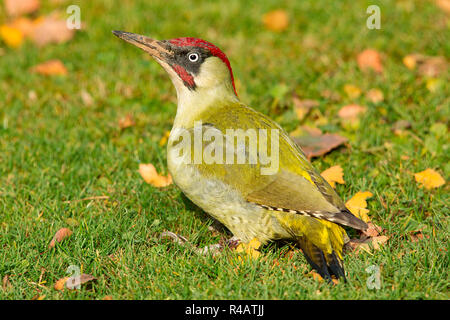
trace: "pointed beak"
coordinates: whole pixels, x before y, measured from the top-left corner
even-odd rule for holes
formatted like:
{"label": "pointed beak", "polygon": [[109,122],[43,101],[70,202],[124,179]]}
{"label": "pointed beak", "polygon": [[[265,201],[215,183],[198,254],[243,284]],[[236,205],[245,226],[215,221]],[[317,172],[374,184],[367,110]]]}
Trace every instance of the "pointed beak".
{"label": "pointed beak", "polygon": [[171,51],[169,46],[165,43],[161,41],[155,40],[145,36],[127,32],[121,31],[111,31],[114,35],[142,49],[150,54],[150,55],[158,60],[165,62],[168,62],[168,59],[173,56],[173,52]]}

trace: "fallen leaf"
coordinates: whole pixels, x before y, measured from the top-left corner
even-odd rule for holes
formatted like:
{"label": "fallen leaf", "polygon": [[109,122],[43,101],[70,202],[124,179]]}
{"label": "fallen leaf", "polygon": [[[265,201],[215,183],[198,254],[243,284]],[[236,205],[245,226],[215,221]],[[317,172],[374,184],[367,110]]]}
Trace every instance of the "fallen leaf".
{"label": "fallen leaf", "polygon": [[167,177],[158,174],[155,168],[152,164],[140,164],[139,167],[139,172],[144,180],[146,182],[154,186],[159,188],[161,187],[165,187],[171,184],[172,184],[172,178],[170,174],[169,173]]}
{"label": "fallen leaf", "polygon": [[4,0],[6,12],[9,16],[16,16],[28,14],[38,10],[40,6],[40,1],[38,0]]}
{"label": "fallen leaf", "polygon": [[263,15],[263,22],[266,28],[272,31],[279,32],[284,31],[282,30],[288,29],[287,28],[289,24],[289,18],[287,12],[284,10],[278,9],[280,10],[277,10],[271,11]]}
{"label": "fallen leaf", "polygon": [[354,85],[350,84],[346,84],[345,86],[344,84],[344,91],[350,99],[354,99],[358,98],[361,94],[361,92],[362,92],[360,88]]}
{"label": "fallen leaf", "polygon": [[12,284],[10,283],[9,276],[7,275],[5,275],[2,280],[2,287],[3,291],[7,291],[11,289],[12,289]]}
{"label": "fallen leaf", "polygon": [[35,72],[44,75],[67,75],[68,73],[67,69],[66,68],[63,63],[59,60],[50,60],[48,61],[33,67],[30,71]]}
{"label": "fallen leaf", "polygon": [[362,250],[367,251],[365,252],[371,253],[371,245],[374,250],[379,250],[382,244],[386,243],[388,241],[389,237],[385,236],[376,236],[378,237],[374,237],[363,239],[351,239],[347,244],[346,242],[346,247],[349,248],[356,253],[358,253]]}
{"label": "fallen leaf", "polygon": [[409,233],[409,236],[411,240],[411,242],[417,242],[423,239],[424,237],[421,229],[418,230],[414,231],[413,231]]}
{"label": "fallen leaf", "polygon": [[72,290],[77,289],[83,284],[96,280],[97,279],[93,276],[89,274],[84,274],[84,273],[77,277],[69,277],[65,283],[65,287]]}
{"label": "fallen leaf", "polygon": [[130,114],[128,114],[124,117],[119,119],[118,123],[121,130],[131,127],[135,125],[135,121],[132,115]]}
{"label": "fallen leaf", "polygon": [[319,282],[323,282],[323,277],[318,273],[314,271],[311,271],[309,274],[311,275],[313,279]]}
{"label": "fallen leaf", "polygon": [[417,64],[417,60],[415,56],[413,55],[408,55],[404,57],[402,61],[403,61],[403,63],[408,69],[413,70],[414,70]]}
{"label": "fallen leaf", "polygon": [[241,243],[236,247],[235,251],[238,253],[244,253],[251,257],[252,258],[256,259],[256,258],[260,257],[261,253],[258,250],[262,243],[255,238],[248,243]]}
{"label": "fallen leaf", "polygon": [[60,291],[66,288],[73,290],[79,288],[79,286],[88,282],[96,280],[97,279],[93,276],[89,274],[84,274],[84,273],[77,277],[64,277],[56,281],[54,285],[54,289]]}
{"label": "fallen leaf", "polygon": [[412,126],[410,122],[406,120],[398,120],[393,124],[391,128],[394,133],[398,135],[402,133],[402,131],[412,128],[410,127]]}
{"label": "fallen leaf", "polygon": [[411,54],[404,57],[403,60],[404,65],[411,70],[417,69],[418,73],[421,75],[429,77],[436,77],[443,73],[447,72],[448,65],[447,61],[445,57],[437,56],[428,56],[420,54],[414,53],[416,54]]}
{"label": "fallen leaf", "polygon": [[165,145],[167,142],[170,135],[170,131],[165,131],[165,132],[162,138],[160,139],[159,144],[161,147]]}
{"label": "fallen leaf", "polygon": [[26,17],[18,17],[18,18],[14,20],[10,23],[7,25],[9,26],[16,29],[20,30],[25,37],[28,37],[31,33],[34,27],[34,24],[32,20]]}
{"label": "fallen leaf", "polygon": [[363,231],[361,233],[367,237],[375,237],[379,235],[383,230],[382,228],[376,225],[371,221],[369,221],[367,222],[368,226],[367,230]]}
{"label": "fallen leaf", "polygon": [[83,90],[82,90],[80,94],[82,101],[85,106],[92,106],[94,103],[94,101],[92,97],[87,91]]}
{"label": "fallen leaf", "polygon": [[104,300],[113,300],[112,296],[108,295],[106,296],[105,296],[101,299]]}
{"label": "fallen leaf", "polygon": [[347,138],[341,136],[336,134],[322,134],[321,130],[316,128],[311,128],[303,126],[290,133],[292,140],[299,145],[302,149],[307,157],[307,158],[312,159],[310,158],[323,155],[334,149],[347,142]]}
{"label": "fallen leaf", "polygon": [[343,107],[339,110],[338,115],[340,118],[349,121],[353,121],[357,120],[359,115],[365,112],[366,112],[366,107],[354,104],[350,104]]}
{"label": "fallen leaf", "polygon": [[345,205],[349,209],[351,213],[365,222],[368,222],[370,219],[367,214],[369,211],[367,208],[367,203],[366,199],[371,197],[374,195],[370,192],[366,191],[367,192],[357,192],[352,198],[347,201]]}
{"label": "fallen leaf", "polygon": [[297,116],[298,120],[303,120],[307,114],[308,114],[311,109],[311,108],[319,106],[319,104],[317,101],[308,99],[302,100],[298,98],[299,97],[295,95],[293,98],[294,110]]}
{"label": "fallen leaf", "polygon": [[336,183],[342,184],[346,184],[343,178],[343,170],[341,166],[340,165],[336,165],[327,169],[321,173],[321,175],[334,189]]}
{"label": "fallen leaf", "polygon": [[30,34],[30,38],[36,45],[41,47],[51,43],[56,43],[60,44],[69,41],[73,37],[75,33],[75,29],[71,29],[67,28],[66,19],[59,19],[51,15],[49,16],[38,19],[33,23],[35,24]]}
{"label": "fallen leaf", "polygon": [[421,172],[417,173],[414,174],[415,180],[422,186],[429,190],[435,188],[437,188],[445,184],[445,180],[444,179],[439,173],[432,169],[429,168]]}
{"label": "fallen leaf", "polygon": [[367,49],[357,55],[357,62],[360,69],[363,70],[371,69],[378,73],[379,73],[383,72],[383,68],[381,60],[381,57],[378,51],[371,49]]}
{"label": "fallen leaf", "polygon": [[370,89],[366,94],[366,98],[371,102],[375,104],[379,104],[378,103],[383,101],[384,100],[384,96],[382,91],[379,89]]}
{"label": "fallen leaf", "polygon": [[431,92],[435,92],[439,90],[443,85],[443,81],[441,79],[433,78],[428,78],[426,81],[426,88]]}
{"label": "fallen leaf", "polygon": [[64,277],[56,281],[56,283],[54,285],[54,289],[58,291],[60,291],[64,289],[65,285],[65,284],[69,278],[70,277]]}
{"label": "fallen leaf", "polygon": [[445,13],[450,14],[450,0],[436,0],[436,5],[445,12]]}
{"label": "fallen leaf", "polygon": [[56,242],[60,242],[64,240],[65,238],[69,237],[72,233],[72,231],[70,229],[66,228],[61,228],[56,232],[49,245],[49,248],[51,248],[55,247],[56,243]]}
{"label": "fallen leaf", "polygon": [[21,46],[23,42],[24,36],[22,32],[18,29],[7,25],[3,25],[1,26],[0,27],[0,38],[4,41],[7,46],[13,48],[17,48]]}

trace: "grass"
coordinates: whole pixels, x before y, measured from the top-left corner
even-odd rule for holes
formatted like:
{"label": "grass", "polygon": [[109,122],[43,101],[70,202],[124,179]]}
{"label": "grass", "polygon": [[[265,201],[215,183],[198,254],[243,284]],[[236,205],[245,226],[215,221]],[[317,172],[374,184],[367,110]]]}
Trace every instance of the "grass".
{"label": "grass", "polygon": [[[86,27],[69,43],[39,48],[28,42],[20,49],[1,48],[0,70],[0,276],[9,275],[12,289],[0,291],[0,299],[101,299],[107,295],[117,299],[449,299],[448,254],[448,185],[429,191],[419,187],[412,174],[432,167],[449,178],[448,134],[439,135],[429,128],[437,122],[449,124],[449,73],[440,76],[441,86],[434,93],[426,88],[427,79],[408,69],[401,62],[405,55],[416,52],[433,56],[450,56],[449,19],[430,1],[257,1],[119,1],[77,1]],[[141,51],[120,41],[111,34],[111,30],[123,30],[150,35],[159,39],[192,36],[208,39],[222,48],[231,60],[241,100],[278,121],[290,132],[300,124],[293,115],[290,94],[283,94],[274,105],[273,93],[283,86],[305,98],[319,100],[319,108],[306,118],[304,124],[315,125],[320,118],[320,129],[349,137],[349,145],[312,161],[320,171],[339,163],[344,169],[346,184],[337,186],[338,193],[347,200],[358,191],[370,190],[375,196],[369,201],[370,215],[391,239],[378,252],[345,255],[345,264],[349,282],[330,286],[307,275],[310,269],[299,251],[290,259],[284,255],[290,245],[269,245],[263,248],[262,259],[244,262],[238,269],[233,261],[234,253],[226,251],[220,257],[199,256],[189,249],[159,238],[162,231],[169,230],[185,236],[198,247],[212,244],[229,235],[225,230],[213,234],[208,228],[214,221],[189,202],[175,186],[157,189],[143,182],[137,171],[138,163],[153,163],[160,172],[167,173],[165,148],[158,141],[171,126],[176,110],[175,91],[163,70]],[[98,279],[90,289],[55,291],[52,284],[64,276],[69,265],[75,265]],[[367,48],[375,48],[384,55],[384,75],[361,72],[356,65],[356,54]],[[338,108],[350,103],[366,104],[368,111],[357,128],[342,127],[337,117]],[[290,16],[290,27],[283,33],[267,32],[260,20],[264,13],[277,8],[284,8]],[[70,70],[67,77],[46,77],[30,73],[28,68],[50,59],[61,59]],[[370,30],[365,27],[368,4],[378,4],[381,9],[381,30]],[[382,287],[378,290],[369,289],[365,283],[370,275],[364,270],[372,265],[380,266]],[[70,227],[74,234],[50,251],[47,244],[60,227]],[[375,106],[364,95],[371,88],[380,88],[386,98]],[[359,98],[349,99],[343,91],[344,84],[354,84],[364,92]],[[136,126],[120,131],[117,120],[130,113],[136,120]],[[398,136],[390,129],[397,120],[407,120],[413,126]],[[409,241],[408,232],[423,228],[424,239],[416,242]],[[42,14],[66,7],[43,1]],[[321,94],[325,89],[338,94],[339,100],[327,99]],[[92,106],[82,101],[81,91],[87,91],[93,98]],[[65,201],[108,195],[108,200]],[[5,14],[0,11],[0,21],[5,21]]]}

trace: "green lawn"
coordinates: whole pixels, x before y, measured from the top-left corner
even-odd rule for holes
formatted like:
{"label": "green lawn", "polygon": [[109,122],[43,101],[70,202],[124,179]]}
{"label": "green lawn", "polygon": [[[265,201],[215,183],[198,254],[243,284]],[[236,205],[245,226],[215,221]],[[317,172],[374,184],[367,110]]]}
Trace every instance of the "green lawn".
{"label": "green lawn", "polygon": [[[9,49],[0,42],[0,276],[9,275],[10,289],[0,291],[0,299],[101,299],[107,295],[117,299],[449,299],[449,255],[448,184],[433,190],[420,189],[413,174],[432,167],[447,179],[450,171],[448,130],[429,130],[436,123],[449,124],[449,71],[437,77],[440,86],[434,91],[427,90],[427,78],[405,67],[401,60],[406,54],[419,53],[431,56],[450,56],[450,18],[430,1],[236,1],[166,1],[98,0],[93,1],[65,1],[66,5],[79,3],[85,28],[66,44],[38,48],[28,41],[21,49]],[[308,273],[311,268],[298,250],[291,259],[285,254],[290,245],[269,245],[263,248],[261,259],[247,261],[236,268],[235,252],[227,251],[215,258],[197,255],[194,251],[168,240],[160,240],[159,235],[166,229],[184,236],[197,246],[209,245],[231,236],[222,228],[219,233],[207,229],[214,221],[183,196],[175,185],[159,190],[144,182],[137,171],[139,163],[153,163],[159,172],[167,173],[165,146],[159,146],[160,139],[171,126],[176,110],[175,90],[162,68],[143,52],[113,36],[110,30],[122,30],[144,34],[160,39],[188,36],[203,38],[216,44],[226,52],[232,64],[241,101],[277,120],[288,132],[303,124],[348,137],[348,145],[312,161],[319,171],[336,164],[343,166],[346,184],[337,186],[338,193],[346,200],[359,191],[370,191],[375,195],[369,202],[370,216],[391,239],[380,249],[371,253],[346,254],[345,261],[348,282],[332,286],[316,281]],[[84,286],[79,290],[56,291],[52,285],[74,264],[98,279],[91,287]],[[360,71],[356,62],[357,53],[372,47],[383,54],[383,75]],[[279,8],[286,9],[290,18],[289,29],[280,33],[268,31],[262,24],[263,13]],[[336,112],[350,102],[368,107],[358,127],[349,128],[341,125]],[[70,71],[67,76],[46,77],[29,72],[32,66],[51,59],[61,59]],[[292,107],[292,91],[304,98],[317,100],[321,105],[301,123],[296,119]],[[366,7],[377,3],[381,9],[381,30],[366,29]],[[381,289],[368,289],[366,282],[370,275],[365,269],[373,265],[380,267]],[[48,245],[55,232],[62,227],[69,227],[74,234],[51,250]],[[375,105],[367,100],[365,92],[378,87],[384,94],[384,101]],[[133,127],[121,131],[117,120],[131,113],[137,122]],[[343,90],[345,84],[357,85],[362,91],[361,97],[350,99]],[[408,120],[412,126],[396,135],[391,128],[398,120]],[[42,15],[58,8],[65,13],[65,5],[43,1]],[[422,228],[424,238],[412,243],[408,233]],[[82,90],[92,95],[92,105],[82,100]],[[107,200],[74,200],[103,195],[110,196]],[[324,97],[324,89],[337,95],[336,99]],[[288,91],[282,95],[274,102],[274,92]],[[0,24],[7,19],[0,10]]]}

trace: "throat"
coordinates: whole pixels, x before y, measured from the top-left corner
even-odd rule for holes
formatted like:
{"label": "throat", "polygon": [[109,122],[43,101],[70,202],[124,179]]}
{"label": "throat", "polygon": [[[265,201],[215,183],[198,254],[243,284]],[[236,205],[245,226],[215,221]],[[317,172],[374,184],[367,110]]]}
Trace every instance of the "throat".
{"label": "throat", "polygon": [[195,121],[202,120],[202,115],[217,108],[220,108],[229,103],[235,103],[239,101],[234,92],[233,88],[229,88],[225,82],[223,85],[212,87],[214,88],[206,88],[198,87],[194,90],[190,90],[186,88],[177,91],[178,101],[177,111],[174,123],[174,128],[189,128],[193,127]]}

